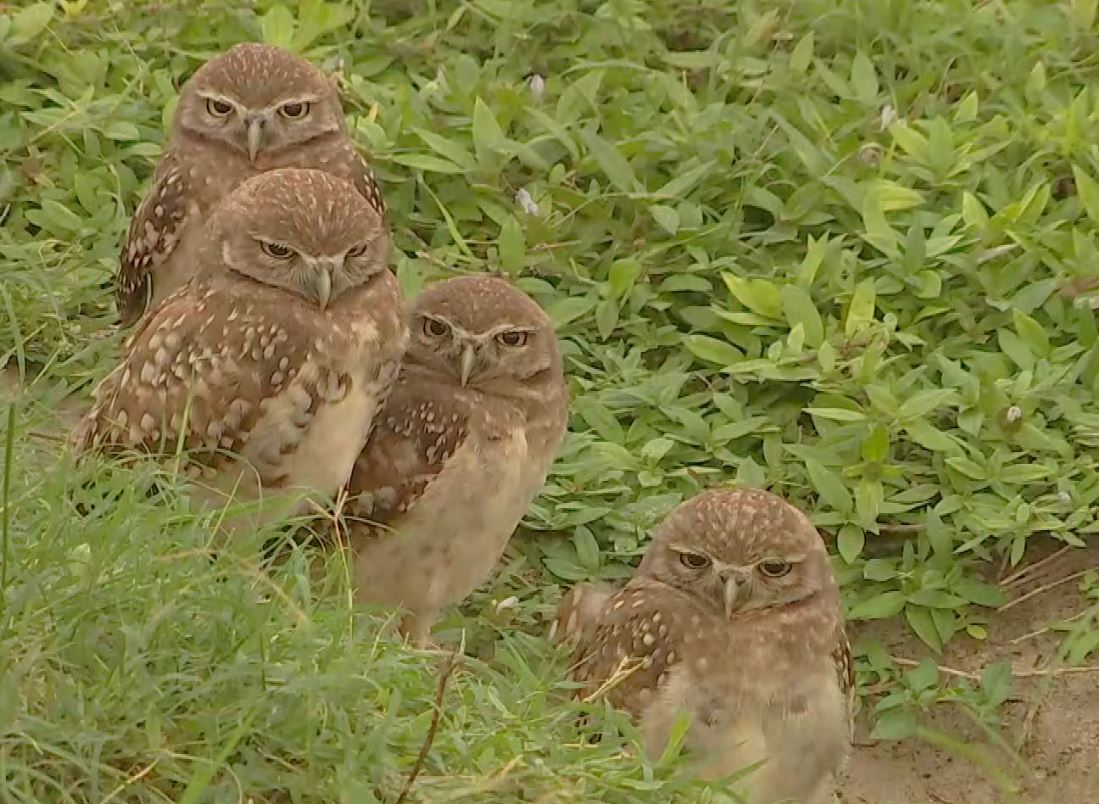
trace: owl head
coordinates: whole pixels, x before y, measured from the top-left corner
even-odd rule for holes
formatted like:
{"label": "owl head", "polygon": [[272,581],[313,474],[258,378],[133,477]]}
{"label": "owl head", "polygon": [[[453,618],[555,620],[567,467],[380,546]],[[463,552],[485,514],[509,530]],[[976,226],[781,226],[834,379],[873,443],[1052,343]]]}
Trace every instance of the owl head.
{"label": "owl head", "polygon": [[201,66],[183,87],[174,120],[175,131],[184,136],[222,144],[257,163],[264,157],[274,157],[325,135],[344,131],[346,127],[336,87],[327,75],[312,64],[281,48],[257,43],[238,44]]}
{"label": "owl head", "polygon": [[317,169],[287,169],[264,172],[243,182],[216,207],[207,224],[207,248],[213,251],[208,262],[251,280],[291,292],[324,310],[352,289],[361,286],[388,269],[391,238],[380,214],[349,182]]}
{"label": "owl head", "polygon": [[817,596],[838,599],[838,591],[822,539],[804,514],[776,495],[757,489],[712,489],[686,501],[674,509],[659,526],[638,571],[684,591],[728,618],[740,613],[787,606]]}
{"label": "owl head", "polygon": [[548,317],[530,297],[503,279],[482,275],[453,278],[430,286],[420,294],[411,312],[409,349],[405,359],[406,363],[432,372],[460,386],[505,392],[509,384],[533,382],[544,376],[558,380],[562,373],[562,364],[555,331]]}

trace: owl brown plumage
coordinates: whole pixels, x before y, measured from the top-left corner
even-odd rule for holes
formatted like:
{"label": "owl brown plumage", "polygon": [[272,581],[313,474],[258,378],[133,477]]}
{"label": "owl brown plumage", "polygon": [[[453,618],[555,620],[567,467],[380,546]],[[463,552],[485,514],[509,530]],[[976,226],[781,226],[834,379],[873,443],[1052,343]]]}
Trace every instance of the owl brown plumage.
{"label": "owl brown plumage", "polygon": [[566,426],[568,398],[555,333],[547,316],[529,297],[502,279],[471,275],[436,284],[422,292],[410,316],[410,345],[397,380],[349,482],[348,516],[359,600],[404,608],[408,612],[400,628],[415,644],[424,644],[441,609],[464,598],[488,576],[545,479]]}
{"label": "owl brown plumage", "polygon": [[[631,580],[617,593],[592,596],[585,588],[562,599],[558,622],[574,621],[569,633],[576,638],[574,677],[584,696],[602,688],[610,701],[638,718],[647,752],[659,757],[679,711],[692,717],[686,743],[703,778],[720,779],[760,761],[765,763],[737,784],[750,804],[768,804],[787,799],[803,804],[828,803],[850,746],[853,708],[853,679],[838,590],[822,540],[805,515],[773,494],[751,489],[706,491],[674,509],[656,531],[651,547]],[[598,605],[580,605],[586,597]]]}
{"label": "owl brown plumage", "polygon": [[133,216],[121,254],[115,297],[122,323],[129,326],[192,277],[204,221],[216,204],[245,179],[268,170],[285,167],[318,168],[349,180],[383,218],[386,208],[372,172],[349,138],[336,86],[321,70],[289,52],[271,45],[239,44],[200,67],[182,89],[174,117],[171,136],[155,173],[152,188]]}
{"label": "owl brown plumage", "polygon": [[142,321],[129,340],[122,363],[96,388],[94,405],[74,435],[80,449],[174,451],[181,442],[189,457],[188,472],[206,485],[213,501],[310,488],[331,496],[345,483],[379,406],[394,378],[407,338],[401,289],[389,267],[390,240],[381,215],[348,182],[318,170],[283,169],[267,172],[244,182],[215,209],[205,228],[206,241],[191,267],[197,275]]}

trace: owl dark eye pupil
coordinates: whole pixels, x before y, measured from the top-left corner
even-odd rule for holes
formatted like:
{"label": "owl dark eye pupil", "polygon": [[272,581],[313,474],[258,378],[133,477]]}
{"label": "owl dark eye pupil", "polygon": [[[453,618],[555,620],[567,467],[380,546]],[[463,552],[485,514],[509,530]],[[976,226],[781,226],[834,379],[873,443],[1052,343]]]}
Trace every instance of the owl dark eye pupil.
{"label": "owl dark eye pupil", "polygon": [[447,333],[448,329],[447,325],[440,321],[433,319],[425,319],[424,329],[427,334],[436,337],[442,337]]}
{"label": "owl dark eye pupil", "polygon": [[278,259],[284,259],[288,257],[293,253],[292,249],[287,246],[281,244],[261,242],[261,249],[268,255]]}
{"label": "owl dark eye pupil", "polygon": [[519,331],[507,331],[502,333],[498,336],[500,342],[507,346],[513,347],[517,347],[526,343],[527,339],[527,333]]}
{"label": "owl dark eye pupil", "polygon": [[779,560],[767,560],[760,563],[760,568],[764,575],[775,578],[788,574],[791,569],[791,564],[787,562]]}
{"label": "owl dark eye pupil", "polygon": [[307,112],[309,107],[309,103],[299,102],[292,102],[282,106],[280,110],[283,115],[288,118],[299,118],[304,116]]}
{"label": "owl dark eye pupil", "polygon": [[366,252],[367,248],[367,244],[361,244],[363,245],[355,246],[348,250],[347,256],[352,257],[357,257],[361,256]]}
{"label": "owl dark eye pupil", "polygon": [[211,99],[207,101],[208,111],[217,116],[224,116],[228,114],[232,111],[232,105],[224,101],[216,99]]}
{"label": "owl dark eye pupil", "polygon": [[687,567],[694,569],[699,569],[707,566],[710,562],[708,558],[704,556],[692,553],[685,553],[680,553],[680,562]]}

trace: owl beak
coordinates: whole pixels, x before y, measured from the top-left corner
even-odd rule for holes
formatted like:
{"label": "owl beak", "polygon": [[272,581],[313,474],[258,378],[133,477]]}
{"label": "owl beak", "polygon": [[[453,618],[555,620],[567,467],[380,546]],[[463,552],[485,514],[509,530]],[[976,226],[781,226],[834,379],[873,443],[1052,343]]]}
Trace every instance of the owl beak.
{"label": "owl beak", "polygon": [[466,386],[477,362],[477,353],[475,345],[471,343],[466,343],[463,348],[460,366],[460,380],[462,387]]}
{"label": "owl beak", "polygon": [[736,608],[736,604],[739,593],[738,577],[735,575],[731,575],[725,579],[723,590],[724,610],[727,618],[731,617]]}
{"label": "owl beak", "polygon": [[332,287],[332,280],[331,273],[326,269],[323,268],[317,271],[314,279],[313,288],[317,301],[318,306],[322,311],[326,309],[331,297]]}
{"label": "owl beak", "polygon": [[747,589],[749,578],[741,571],[737,569],[727,569],[720,572],[723,583],[723,596],[724,610],[727,617],[731,617],[734,612],[739,608],[743,594]]}
{"label": "owl beak", "polygon": [[247,148],[250,162],[254,164],[262,144],[263,138],[265,121],[263,117],[257,115],[248,120],[246,132],[247,144]]}

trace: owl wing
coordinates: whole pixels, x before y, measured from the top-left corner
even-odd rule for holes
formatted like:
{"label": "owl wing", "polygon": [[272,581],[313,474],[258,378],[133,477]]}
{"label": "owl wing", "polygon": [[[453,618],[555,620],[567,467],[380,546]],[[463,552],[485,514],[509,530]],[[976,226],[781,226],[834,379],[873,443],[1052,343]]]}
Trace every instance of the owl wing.
{"label": "owl wing", "polygon": [[350,145],[352,151],[351,158],[352,162],[351,179],[358,191],[383,217],[387,211],[385,201],[373,170],[368,161]]}
{"label": "owl wing", "polygon": [[602,583],[583,583],[573,586],[559,601],[551,627],[550,638],[555,643],[579,639],[585,631],[596,622],[606,603],[615,591],[610,585]]}
{"label": "owl wing", "polygon": [[[132,448],[148,451],[174,450],[181,444],[197,461],[216,467],[224,462],[228,453],[241,453],[257,420],[273,398],[285,396],[299,415],[301,427],[324,400],[338,394],[345,379],[311,358],[310,349],[315,342],[314,326],[306,311],[275,297],[284,295],[250,287],[247,302],[226,289],[225,282],[195,280],[173,293],[140,324],[128,341],[123,361],[97,387],[92,408],[73,435],[79,451],[97,448],[109,451]],[[277,485],[278,477],[260,477],[264,482]]]}
{"label": "owl wing", "polygon": [[382,535],[413,507],[443,470],[449,459],[466,443],[470,424],[470,409],[462,401],[421,386],[402,372],[377,417],[370,438],[357,460],[348,484],[349,504],[347,510],[356,534],[369,537]]}
{"label": "owl wing", "polygon": [[841,626],[838,636],[838,643],[832,654],[832,658],[835,664],[839,686],[845,697],[848,732],[848,740],[853,739],[855,714],[857,714],[857,703],[854,671],[849,641],[844,630]]}
{"label": "owl wing", "polygon": [[591,695],[602,688],[612,704],[638,716],[655,691],[667,680],[667,674],[681,657],[681,638],[694,605],[687,596],[663,584],[642,578],[634,578],[606,600],[595,624],[583,631],[574,655],[574,679],[582,685],[581,695]]}
{"label": "owl wing", "polygon": [[177,153],[170,149],[165,152],[155,171],[153,185],[133,215],[122,249],[116,284],[116,302],[122,323],[128,327],[137,321],[144,312],[152,293],[153,273],[155,266],[168,258],[176,247],[182,230],[190,213],[188,202],[191,194],[186,171],[182,169]]}

